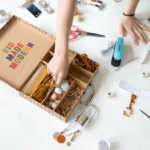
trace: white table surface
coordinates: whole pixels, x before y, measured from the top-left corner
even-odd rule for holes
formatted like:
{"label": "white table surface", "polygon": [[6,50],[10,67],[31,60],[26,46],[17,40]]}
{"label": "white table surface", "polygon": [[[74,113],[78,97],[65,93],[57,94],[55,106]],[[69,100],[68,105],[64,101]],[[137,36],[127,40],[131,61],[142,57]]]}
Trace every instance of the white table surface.
{"label": "white table surface", "polygon": [[[150,101],[138,97],[135,104],[133,104],[133,115],[129,118],[123,117],[122,112],[129,103],[131,94],[123,90],[118,87],[120,81],[122,80],[136,86],[150,91],[150,77],[143,78],[139,75],[144,71],[150,73],[150,54],[147,58],[143,65],[139,64],[140,59],[133,62],[123,67],[117,73],[115,70],[110,64],[112,53],[107,57],[101,57],[100,50],[107,48],[107,42],[111,40],[115,42],[119,35],[118,28],[118,23],[126,4],[127,0],[123,0],[118,3],[113,0],[104,0],[105,7],[102,10],[98,11],[89,6],[79,7],[79,13],[83,21],[79,22],[73,22],[73,24],[84,30],[106,35],[106,38],[83,37],[74,42],[68,44],[70,48],[79,53],[87,53],[90,58],[100,63],[100,69],[93,81],[96,89],[96,93],[93,102],[97,106],[99,111],[91,123],[87,125],[74,141],[71,147],[67,147],[66,143],[60,144],[53,139],[53,133],[62,131],[68,124],[73,122],[83,108],[77,106],[70,118],[68,123],[66,124],[29,102],[20,97],[16,91],[4,83],[0,82],[0,150],[64,150],[68,149],[73,150],[96,150],[99,140],[104,139],[108,140],[111,144],[112,150],[150,150],[150,120],[143,115],[138,109],[141,109],[150,115]],[[15,7],[24,0],[17,0],[14,1],[10,0],[0,0],[0,9],[3,9],[12,16],[14,14],[55,36],[56,34],[56,24],[57,0],[47,0],[47,2],[54,11],[53,14],[47,15],[42,8],[42,14],[37,18],[36,18],[26,10]],[[124,55],[122,61],[124,62],[129,59],[135,58],[137,56],[141,58],[143,54],[144,46],[140,41],[139,46],[135,46],[132,41],[131,37],[127,34],[124,40]],[[142,0],[137,8],[136,15],[141,22],[148,27],[150,27],[150,25],[147,20],[150,15],[149,9],[150,7],[150,0]],[[116,94],[113,98],[109,99],[106,96],[108,92],[112,92]],[[73,125],[67,133],[75,131],[77,127]],[[38,2],[37,0],[33,3],[38,7]],[[0,23],[0,27],[2,27],[4,23]],[[146,33],[146,35],[150,38],[150,34]],[[70,140],[69,136],[66,141]]]}

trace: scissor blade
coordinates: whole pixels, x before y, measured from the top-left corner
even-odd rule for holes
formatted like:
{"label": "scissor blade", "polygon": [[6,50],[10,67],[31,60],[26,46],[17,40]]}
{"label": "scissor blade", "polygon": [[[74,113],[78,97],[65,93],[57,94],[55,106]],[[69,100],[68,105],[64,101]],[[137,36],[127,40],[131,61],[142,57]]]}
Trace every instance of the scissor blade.
{"label": "scissor blade", "polygon": [[141,110],[140,110],[142,113],[150,119],[150,116],[146,114],[146,113]]}
{"label": "scissor blade", "polygon": [[87,32],[87,35],[97,37],[105,37],[105,35],[103,35],[92,33]]}

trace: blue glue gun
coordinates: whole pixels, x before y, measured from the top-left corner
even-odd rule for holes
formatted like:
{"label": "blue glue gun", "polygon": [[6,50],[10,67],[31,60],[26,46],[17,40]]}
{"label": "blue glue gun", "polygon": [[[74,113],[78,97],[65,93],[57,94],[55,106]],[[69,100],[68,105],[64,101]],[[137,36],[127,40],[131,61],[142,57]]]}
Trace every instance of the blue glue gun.
{"label": "blue glue gun", "polygon": [[123,49],[124,39],[120,37],[119,36],[116,42],[113,54],[112,58],[111,65],[115,67],[119,67],[121,63],[121,61],[123,54]]}

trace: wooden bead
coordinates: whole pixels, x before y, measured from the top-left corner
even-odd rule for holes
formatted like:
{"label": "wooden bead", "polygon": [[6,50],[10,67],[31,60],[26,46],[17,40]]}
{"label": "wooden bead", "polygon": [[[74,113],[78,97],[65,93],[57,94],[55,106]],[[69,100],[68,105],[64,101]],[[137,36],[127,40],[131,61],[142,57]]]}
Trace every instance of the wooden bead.
{"label": "wooden bead", "polygon": [[78,7],[76,7],[74,16],[76,16],[78,13]]}
{"label": "wooden bead", "polygon": [[51,100],[53,100],[53,101],[57,100],[58,96],[58,94],[54,93],[51,95]]}
{"label": "wooden bead", "polygon": [[74,17],[77,22],[81,21],[81,19],[80,15],[77,15]]}
{"label": "wooden bead", "polygon": [[52,105],[53,110],[55,108],[57,108],[55,107],[59,104],[55,102],[53,102]]}

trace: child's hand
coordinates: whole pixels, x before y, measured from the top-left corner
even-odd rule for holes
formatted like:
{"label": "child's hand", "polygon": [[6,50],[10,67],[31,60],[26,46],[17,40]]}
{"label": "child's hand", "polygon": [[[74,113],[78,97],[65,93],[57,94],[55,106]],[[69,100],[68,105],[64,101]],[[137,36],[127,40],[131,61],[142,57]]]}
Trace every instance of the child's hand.
{"label": "child's hand", "polygon": [[144,32],[141,30],[143,29],[150,33],[150,30],[139,22],[138,21],[135,17],[130,17],[124,16],[120,19],[119,26],[119,31],[121,36],[123,37],[124,35],[124,29],[130,34],[132,38],[134,43],[136,44],[134,45],[138,45],[137,38],[138,36],[139,38],[143,43],[144,44],[146,45],[148,41],[148,39]]}
{"label": "child's hand", "polygon": [[47,72],[53,76],[53,78],[56,82],[56,84],[60,86],[64,78],[67,76],[69,63],[69,58],[67,54],[63,57],[63,55],[59,54],[54,54],[54,56],[49,63],[47,67]]}

